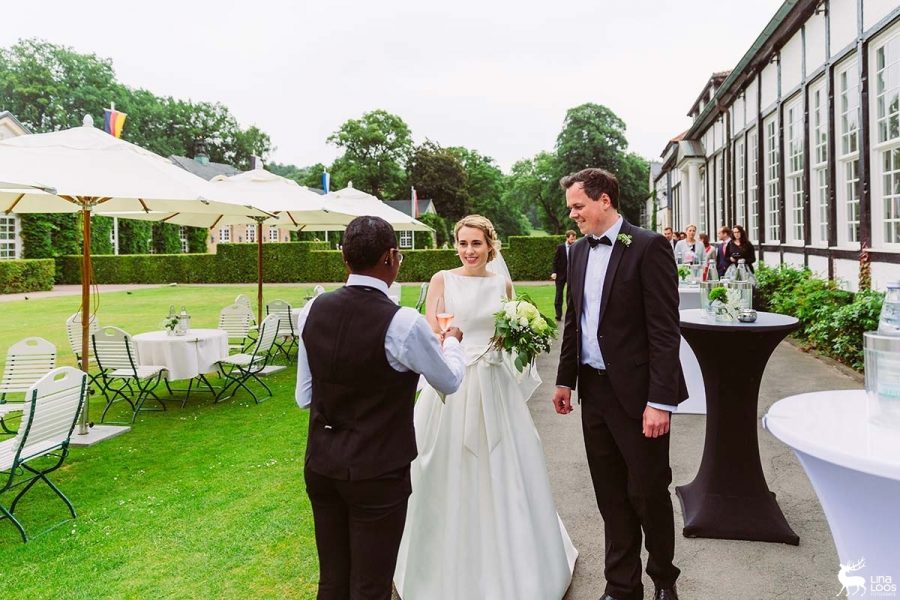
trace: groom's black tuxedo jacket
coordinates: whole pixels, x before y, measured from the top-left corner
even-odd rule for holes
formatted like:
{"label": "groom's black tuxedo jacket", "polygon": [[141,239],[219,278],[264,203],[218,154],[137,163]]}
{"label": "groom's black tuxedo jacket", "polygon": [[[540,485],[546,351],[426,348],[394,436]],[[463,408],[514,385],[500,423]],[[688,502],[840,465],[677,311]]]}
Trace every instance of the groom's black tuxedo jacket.
{"label": "groom's black tuxedo jacket", "polygon": [[[675,405],[686,399],[688,394],[679,359],[680,342],[678,276],[671,248],[663,236],[634,226],[624,221],[619,234],[631,235],[631,243],[627,246],[620,240],[615,241],[609,261],[602,292],[598,338],[606,368],[613,390],[626,411],[633,418],[641,418],[648,402]],[[569,255],[567,308],[561,353],[556,384],[576,388],[581,360],[581,319],[586,270],[590,246],[586,237],[573,244]]]}

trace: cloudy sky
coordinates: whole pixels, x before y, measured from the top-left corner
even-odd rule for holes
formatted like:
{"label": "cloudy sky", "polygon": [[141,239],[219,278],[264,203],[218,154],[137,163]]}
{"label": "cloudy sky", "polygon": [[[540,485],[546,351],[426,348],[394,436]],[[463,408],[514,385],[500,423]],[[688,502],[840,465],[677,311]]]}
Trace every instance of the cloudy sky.
{"label": "cloudy sky", "polygon": [[378,107],[400,115],[409,125],[417,143],[429,138],[445,146],[463,145],[495,158],[506,171],[515,161],[552,148],[567,109],[588,101],[607,105],[625,121],[631,149],[650,159],[658,156],[667,140],[690,125],[685,115],[712,72],[732,68],[775,13],[782,0],[460,0],[435,2],[428,0],[328,0],[291,2],[286,0],[157,0],[147,3],[55,0],[4,5],[0,44],[7,47],[21,37],[37,37],[112,59],[120,81],[158,94],[227,104],[243,125],[255,124],[270,134],[276,149],[272,159],[301,166],[332,160],[338,153],[325,139],[345,121]]}

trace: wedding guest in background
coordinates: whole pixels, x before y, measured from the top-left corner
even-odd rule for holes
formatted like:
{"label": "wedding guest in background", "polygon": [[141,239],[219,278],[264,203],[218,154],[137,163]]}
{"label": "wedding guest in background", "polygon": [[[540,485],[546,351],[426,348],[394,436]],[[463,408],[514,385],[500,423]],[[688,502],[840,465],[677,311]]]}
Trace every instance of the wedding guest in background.
{"label": "wedding guest in background", "polygon": [[663,230],[663,234],[672,250],[673,254],[675,250],[675,246],[678,240],[677,240],[672,228],[670,227],[665,227]]}
{"label": "wedding guest in background", "polygon": [[729,264],[737,264],[740,259],[744,259],[750,271],[754,271],[752,264],[755,262],[755,250],[753,245],[747,238],[745,229],[739,225],[735,225],[732,230],[733,239],[728,243],[726,251]]}
{"label": "wedding guest in background", "polygon": [[684,240],[686,237],[686,233],[684,232],[678,232],[677,235],[679,241]]}
{"label": "wedding guest in background", "polygon": [[717,256],[716,254],[717,264],[717,269],[720,277],[724,275],[730,263],[726,252],[728,244],[731,240],[731,229],[727,226],[721,226],[718,231]]}
{"label": "wedding guest in background", "polygon": [[576,237],[576,233],[572,230],[567,230],[565,236],[565,242],[558,245],[556,251],[553,263],[553,271],[550,278],[555,282],[556,288],[555,305],[556,321],[562,320],[562,314],[564,295],[564,290],[567,278],[567,273],[568,257],[571,246],[575,243]]}
{"label": "wedding guest in background", "polygon": [[681,240],[676,244],[675,251],[676,256],[681,256],[683,263],[697,263],[701,255],[702,247],[701,243],[696,237],[697,227],[692,224],[687,226],[685,233],[685,239]]}
{"label": "wedding guest in background", "polygon": [[717,260],[717,250],[716,246],[711,244],[708,234],[704,233],[700,233],[698,236],[702,245],[700,264],[707,265],[709,260]]}

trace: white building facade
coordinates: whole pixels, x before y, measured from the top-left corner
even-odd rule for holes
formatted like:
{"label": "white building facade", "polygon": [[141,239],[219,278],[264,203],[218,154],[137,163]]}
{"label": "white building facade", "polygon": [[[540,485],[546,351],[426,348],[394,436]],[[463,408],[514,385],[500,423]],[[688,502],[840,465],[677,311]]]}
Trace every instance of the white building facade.
{"label": "white building facade", "polygon": [[837,279],[848,289],[857,289],[860,251],[868,248],[874,286],[883,289],[887,282],[900,279],[900,5],[897,0],[787,0],[732,71],[713,75],[689,113],[694,123],[684,134],[668,143],[663,153],[663,172],[655,182],[658,197],[665,193],[666,203],[659,203],[658,228],[668,223],[678,230],[692,223],[713,236],[719,226],[744,225],[764,262],[807,266],[821,276]]}

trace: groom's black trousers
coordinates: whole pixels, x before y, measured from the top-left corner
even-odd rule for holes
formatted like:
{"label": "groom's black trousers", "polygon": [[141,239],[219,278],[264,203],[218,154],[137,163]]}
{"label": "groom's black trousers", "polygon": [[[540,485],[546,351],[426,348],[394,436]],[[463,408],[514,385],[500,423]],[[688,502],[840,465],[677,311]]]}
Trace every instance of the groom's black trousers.
{"label": "groom's black trousers", "polygon": [[408,465],[374,479],[348,481],[325,477],[306,468],[305,477],[307,491],[313,510],[316,542],[320,566],[318,600],[391,600],[392,581],[406,517],[408,499],[411,493],[410,471]]}
{"label": "groom's black trousers", "polygon": [[672,587],[680,572],[674,565],[674,516],[669,487],[672,478],[669,463],[669,435],[647,439],[642,432],[642,420],[629,417],[620,403],[606,374],[582,365],[579,371],[579,392],[581,400],[582,422],[588,461],[597,501],[605,525],[605,575],[607,582],[606,593],[618,599],[643,598],[640,555],[643,531],[649,556],[646,572],[658,586]]}

